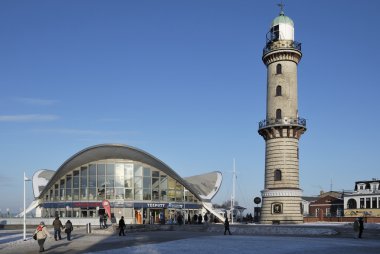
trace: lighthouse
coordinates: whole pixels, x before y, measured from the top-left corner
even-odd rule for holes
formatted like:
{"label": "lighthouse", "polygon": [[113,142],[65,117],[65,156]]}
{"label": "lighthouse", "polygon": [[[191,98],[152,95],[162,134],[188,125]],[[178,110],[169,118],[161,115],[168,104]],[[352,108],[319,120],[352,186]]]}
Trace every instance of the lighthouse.
{"label": "lighthouse", "polygon": [[296,224],[303,223],[303,215],[301,198],[302,194],[299,184],[299,140],[301,136],[306,130],[306,120],[299,117],[298,112],[297,71],[298,64],[302,58],[301,43],[294,40],[294,23],[291,18],[285,15],[283,9],[283,5],[281,5],[281,12],[272,22],[266,37],[266,42],[263,52],[262,59],[267,68],[267,90],[266,119],[259,122],[259,126],[258,133],[265,139],[265,177],[264,190],[261,191],[262,195],[262,206],[260,223],[265,224]]}

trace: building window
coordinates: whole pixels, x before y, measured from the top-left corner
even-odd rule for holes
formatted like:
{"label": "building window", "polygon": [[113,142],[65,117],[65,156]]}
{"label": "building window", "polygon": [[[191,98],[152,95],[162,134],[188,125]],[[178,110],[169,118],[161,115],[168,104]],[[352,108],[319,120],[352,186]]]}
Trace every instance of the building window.
{"label": "building window", "polygon": [[282,119],[282,114],[281,109],[277,109],[276,112],[276,119]]}
{"label": "building window", "polygon": [[360,208],[363,209],[364,207],[364,198],[360,198]]}
{"label": "building window", "polygon": [[372,199],[372,208],[378,208],[377,205],[377,199],[378,198],[374,197]]}
{"label": "building window", "polygon": [[283,212],[283,208],[282,203],[273,203],[272,206],[272,213],[275,214],[281,214]]}
{"label": "building window", "polygon": [[277,169],[274,171],[274,181],[281,181],[282,179],[282,174],[281,170]]}
{"label": "building window", "polygon": [[282,88],[279,84],[276,88],[276,96],[282,96]]}
{"label": "building window", "polygon": [[282,74],[282,65],[281,64],[277,64],[276,67],[276,74]]}
{"label": "building window", "polygon": [[356,200],[352,199],[349,199],[347,203],[347,208],[350,209],[357,209],[357,205]]}
{"label": "building window", "polygon": [[371,205],[370,198],[366,198],[366,207],[364,208],[368,208],[366,209],[371,208]]}

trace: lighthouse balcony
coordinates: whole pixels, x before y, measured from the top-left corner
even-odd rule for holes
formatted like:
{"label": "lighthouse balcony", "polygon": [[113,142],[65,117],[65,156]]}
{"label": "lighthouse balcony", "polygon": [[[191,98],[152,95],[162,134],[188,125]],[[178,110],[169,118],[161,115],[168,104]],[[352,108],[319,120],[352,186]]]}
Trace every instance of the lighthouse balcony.
{"label": "lighthouse balcony", "polygon": [[259,122],[259,130],[265,128],[273,126],[297,126],[301,127],[306,128],[306,119],[302,118],[286,118],[276,119],[272,118],[270,119],[266,119]]}
{"label": "lighthouse balcony", "polygon": [[301,52],[301,43],[296,41],[288,40],[276,40],[278,41],[272,40],[268,40],[270,41],[267,41],[266,45],[263,50],[263,55],[265,55],[271,51],[288,49],[292,50],[296,50],[300,52]]}

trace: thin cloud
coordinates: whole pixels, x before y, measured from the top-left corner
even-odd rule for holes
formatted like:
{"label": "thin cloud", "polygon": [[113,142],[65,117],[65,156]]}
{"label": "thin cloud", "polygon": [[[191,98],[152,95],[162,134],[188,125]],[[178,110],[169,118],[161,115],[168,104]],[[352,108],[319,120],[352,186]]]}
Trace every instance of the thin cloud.
{"label": "thin cloud", "polygon": [[34,114],[26,114],[24,115],[0,115],[0,122],[39,122],[54,121],[58,119],[59,117],[55,115]]}
{"label": "thin cloud", "polygon": [[84,129],[78,129],[62,128],[60,129],[36,129],[33,131],[38,132],[45,132],[61,134],[75,135],[100,136],[109,136],[128,135],[134,135],[138,134],[138,132],[128,131],[104,131]]}
{"label": "thin cloud", "polygon": [[57,103],[59,101],[55,100],[44,99],[36,98],[18,97],[14,99],[15,100],[22,103],[30,105],[43,106],[50,106]]}

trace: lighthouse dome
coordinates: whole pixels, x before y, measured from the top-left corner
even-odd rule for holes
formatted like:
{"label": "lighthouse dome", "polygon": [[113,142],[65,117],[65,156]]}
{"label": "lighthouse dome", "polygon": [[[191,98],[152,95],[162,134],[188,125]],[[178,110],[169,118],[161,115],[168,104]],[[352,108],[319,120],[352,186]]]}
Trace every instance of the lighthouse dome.
{"label": "lighthouse dome", "polygon": [[270,36],[269,40],[271,41],[284,40],[289,40],[294,41],[294,23],[292,19],[285,15],[283,11],[281,11],[279,15],[272,22],[269,34],[270,34]]}
{"label": "lighthouse dome", "polygon": [[285,15],[283,11],[281,11],[280,15],[275,18],[272,22],[271,28],[272,27],[273,27],[280,24],[286,24],[291,26],[294,27],[294,23],[292,19],[290,17],[286,16]]}

